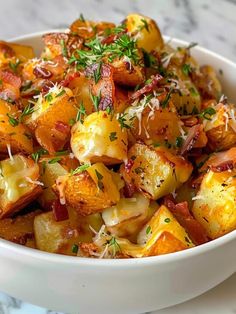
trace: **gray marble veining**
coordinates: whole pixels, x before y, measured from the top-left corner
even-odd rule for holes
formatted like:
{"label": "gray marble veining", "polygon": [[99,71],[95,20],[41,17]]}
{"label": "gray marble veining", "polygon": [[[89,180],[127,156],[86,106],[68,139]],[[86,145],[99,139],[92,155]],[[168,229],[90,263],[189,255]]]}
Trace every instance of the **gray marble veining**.
{"label": "gray marble veining", "polygon": [[[127,13],[134,12],[139,12],[155,18],[164,34],[192,42],[197,42],[201,45],[227,57],[236,63],[236,0],[0,0],[1,5],[0,16],[0,38],[7,40],[7,39],[24,34],[48,29],[65,28],[82,13],[89,19],[102,20],[108,20],[118,22],[122,20]],[[172,308],[159,311],[155,314],[225,314],[236,314],[236,274],[221,285],[200,297]],[[0,314],[61,314],[34,306],[15,299],[0,292]],[[4,287],[0,287],[0,290],[4,290]]]}

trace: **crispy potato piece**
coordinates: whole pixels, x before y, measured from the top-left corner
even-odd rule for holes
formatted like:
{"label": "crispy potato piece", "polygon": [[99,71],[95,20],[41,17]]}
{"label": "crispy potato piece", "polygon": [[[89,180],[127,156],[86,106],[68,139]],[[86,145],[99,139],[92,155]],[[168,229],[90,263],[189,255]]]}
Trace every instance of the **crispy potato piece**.
{"label": "crispy potato piece", "polygon": [[113,164],[120,163],[127,159],[127,133],[126,129],[122,129],[116,117],[109,114],[105,111],[98,111],[100,112],[95,112],[86,117],[83,124],[79,121],[72,127],[71,144],[72,150],[75,156],[80,162],[85,163],[103,162],[105,164]]}
{"label": "crispy potato piece", "polygon": [[70,122],[72,119],[74,120],[77,114],[77,109],[74,101],[72,92],[68,88],[64,89],[61,89],[55,86],[43,97],[41,94],[34,108],[34,111],[29,119],[26,121],[30,128],[35,131],[35,136],[40,145],[47,150],[52,154],[56,151],[62,149],[67,141],[69,140],[70,132]]}
{"label": "crispy potato piece", "polygon": [[12,153],[23,152],[29,154],[33,152],[33,145],[32,136],[30,130],[26,126],[21,123],[18,123],[19,111],[17,107],[7,102],[0,99],[0,152],[7,153],[8,147],[7,149],[8,144],[11,149]]}
{"label": "crispy potato piece", "polygon": [[126,17],[125,22],[125,24],[128,30],[128,32],[137,37],[137,43],[138,47],[144,49],[148,52],[150,52],[154,50],[160,50],[164,47],[164,42],[160,31],[155,21],[151,19],[148,17],[138,14],[130,14]]}
{"label": "crispy potato piece", "polygon": [[34,233],[33,226],[35,217],[41,213],[40,209],[35,211],[12,219],[8,218],[0,220],[0,237],[9,241],[28,246],[32,247],[32,245],[34,241]]}
{"label": "crispy potato piece", "polygon": [[73,175],[67,175],[63,177],[59,177],[56,184],[55,189],[60,195],[61,200],[64,200],[66,204],[76,209],[78,213],[85,216],[94,213],[99,212],[106,208],[116,204],[120,198],[119,187],[116,180],[113,176],[111,171],[106,168],[102,163],[97,163],[90,167],[85,171],[81,173]]}
{"label": "crispy potato piece", "polygon": [[134,240],[137,233],[150,218],[151,216],[158,207],[158,205],[154,202],[150,205],[150,201],[141,194],[134,194],[132,198],[121,198],[120,200],[116,205],[106,209],[102,213],[102,217],[104,221],[108,231],[115,235],[119,237],[126,237],[131,236]]}
{"label": "crispy potato piece", "polygon": [[142,230],[138,236],[138,243],[145,245],[142,257],[143,256],[151,256],[170,253],[193,247],[194,245],[185,230],[171,213],[168,208],[162,205],[147,224]]}
{"label": "crispy potato piece", "polygon": [[[155,106],[155,101],[160,102],[155,98],[152,103],[140,112],[141,106],[131,106],[127,108],[126,112],[129,118],[132,123],[132,127],[130,131],[136,140],[141,140],[147,144],[156,144],[163,145],[167,144],[176,145],[176,141],[177,137],[181,136],[181,131],[180,133],[182,123],[179,117],[173,104],[171,102],[168,108],[163,108],[157,109]],[[141,105],[142,107],[142,100]]]}
{"label": "crispy potato piece", "polygon": [[235,203],[236,183],[236,170],[230,171],[217,172],[209,171],[204,177],[201,184],[200,190],[195,198],[192,210],[195,217],[205,228],[209,237],[213,239],[217,238],[235,229],[236,229],[236,207]]}
{"label": "crispy potato piece", "polygon": [[13,43],[3,42],[5,41],[0,41],[0,64],[7,64],[9,63],[9,59],[13,58],[18,59],[22,62],[25,62],[26,60],[34,58],[35,55],[34,54],[33,48],[31,46],[23,45]]}
{"label": "crispy potato piece", "polygon": [[42,191],[42,189],[38,180],[39,176],[39,168],[37,164],[33,162],[33,160],[25,157],[19,154],[7,159],[0,162],[1,175],[0,180],[0,219],[3,218],[9,217],[23,208],[28,204],[37,198]]}
{"label": "crispy potato piece", "polygon": [[176,156],[163,147],[159,147],[155,149],[142,144],[137,143],[132,146],[128,153],[128,162],[126,166],[121,168],[121,172],[124,178],[128,183],[131,182],[136,186],[138,190],[142,192],[151,199],[155,200],[174,191],[182,184],[187,181],[191,174],[192,170],[192,165],[183,158],[179,156]]}
{"label": "crispy potato piece", "polygon": [[51,187],[55,184],[56,180],[59,176],[63,176],[67,174],[69,174],[68,173],[63,166],[62,166],[57,162],[52,164],[48,162],[50,160],[46,159],[42,159],[41,161],[40,159],[40,172],[41,174],[40,179],[43,183],[45,188],[44,188],[42,193],[39,198],[39,201],[41,205],[45,208],[49,208],[52,203],[57,197],[55,193]]}
{"label": "crispy potato piece", "polygon": [[145,75],[144,68],[139,65],[135,65],[135,64],[128,62],[124,57],[120,59],[116,59],[112,62],[112,66],[114,70],[113,75],[114,82],[121,85],[134,87],[140,84],[142,84],[145,80]]}
{"label": "crispy potato piece", "polygon": [[71,57],[73,53],[76,49],[81,49],[82,45],[82,39],[78,36],[76,34],[55,32],[57,33],[49,33],[45,34],[42,38],[45,45],[44,51],[43,52],[41,56],[41,58],[45,58],[49,60],[53,59],[58,56],[63,56],[67,58]]}
{"label": "crispy potato piece", "polygon": [[75,215],[71,209],[68,216],[70,216],[68,220],[61,221],[59,222],[55,221],[54,217],[52,212],[44,213],[39,215],[35,218],[34,225],[34,231],[36,242],[37,248],[41,250],[53,253],[57,253],[69,255],[76,255],[76,252],[71,251],[74,244],[79,245],[80,242],[91,241],[94,235],[91,230],[91,226],[95,231],[98,231],[102,224],[101,216],[98,214],[91,215],[86,217],[82,217],[77,214]]}
{"label": "crispy potato piece", "polygon": [[205,65],[201,67],[199,72],[198,72],[192,77],[195,84],[195,85],[204,99],[214,99],[219,100],[219,99],[222,94],[222,87],[220,82],[217,76],[216,72],[214,68],[208,65]]}
{"label": "crispy potato piece", "polygon": [[97,33],[97,35],[101,35],[108,30],[109,30],[115,27],[115,24],[114,24],[110,22],[96,22],[78,19],[79,20],[74,21],[70,27],[71,32],[76,34],[82,38],[85,39],[89,39],[93,38]]}
{"label": "crispy potato piece", "polygon": [[204,129],[208,138],[208,145],[212,151],[221,150],[225,150],[235,146],[236,142],[236,119],[235,106],[231,104],[230,105],[219,103],[212,109],[215,109],[215,114],[212,115],[210,120],[204,120]]}

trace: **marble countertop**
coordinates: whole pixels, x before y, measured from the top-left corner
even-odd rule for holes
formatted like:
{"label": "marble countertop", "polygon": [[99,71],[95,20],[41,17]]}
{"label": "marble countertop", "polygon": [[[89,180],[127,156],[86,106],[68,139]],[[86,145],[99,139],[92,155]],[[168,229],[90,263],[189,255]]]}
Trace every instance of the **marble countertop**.
{"label": "marble countertop", "polygon": [[[65,28],[82,13],[89,19],[121,21],[125,15],[131,12],[139,12],[155,18],[164,34],[192,42],[196,42],[203,46],[212,50],[236,62],[236,0],[135,0],[26,0],[22,1],[16,0],[8,0],[6,1],[1,1],[0,20],[0,38],[6,40],[10,38],[29,33],[48,29]],[[236,314],[236,274],[219,286],[197,298],[177,306],[155,312],[155,314],[228,314]],[[55,312],[34,306],[0,293],[0,314],[56,314]],[[4,287],[0,287],[0,290],[4,291]]]}

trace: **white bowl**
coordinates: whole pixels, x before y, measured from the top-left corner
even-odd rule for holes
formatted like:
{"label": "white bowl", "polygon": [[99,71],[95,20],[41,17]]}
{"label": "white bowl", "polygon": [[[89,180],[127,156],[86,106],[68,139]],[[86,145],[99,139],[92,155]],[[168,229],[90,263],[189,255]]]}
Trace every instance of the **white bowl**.
{"label": "white bowl", "polygon": [[[236,271],[236,230],[224,236],[200,246],[183,251],[166,255],[137,259],[105,260],[72,257],[46,253],[14,244],[4,240],[0,240],[0,289],[5,292],[16,297],[41,306],[55,310],[73,313],[88,314],[92,313],[101,314],[135,314],[163,308],[188,300],[201,294],[220,283]],[[219,70],[223,71],[222,81],[225,92],[232,100],[236,101],[235,89],[236,83],[236,64],[203,48],[197,47],[193,49],[193,53],[201,64],[209,63]],[[30,44],[39,52],[42,47],[40,38],[43,33],[38,33],[14,39],[14,42]],[[176,46],[186,45],[186,42],[173,39],[172,44]]]}

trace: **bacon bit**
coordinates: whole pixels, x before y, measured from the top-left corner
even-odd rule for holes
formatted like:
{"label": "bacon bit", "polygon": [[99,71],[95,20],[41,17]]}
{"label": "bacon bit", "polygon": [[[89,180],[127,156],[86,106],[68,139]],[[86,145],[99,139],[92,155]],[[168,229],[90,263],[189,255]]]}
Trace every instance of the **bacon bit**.
{"label": "bacon bit", "polygon": [[60,221],[67,220],[69,217],[68,211],[66,206],[61,204],[59,200],[58,199],[56,200],[52,203],[52,209],[54,217],[56,221]]}
{"label": "bacon bit", "polygon": [[60,85],[64,87],[70,86],[68,85],[76,78],[80,76],[80,73],[79,72],[75,72],[73,73],[69,73],[65,78],[65,79],[60,82]]}
{"label": "bacon bit", "polygon": [[125,170],[127,174],[129,174],[131,170],[132,166],[133,168],[134,160],[130,159],[129,159],[127,163],[125,165]]}
{"label": "bacon bit", "polygon": [[1,71],[0,69],[0,77],[4,83],[6,83],[11,85],[16,88],[20,88],[21,84],[21,78],[16,75],[13,73],[9,71]]}
{"label": "bacon bit", "polygon": [[200,134],[202,130],[202,126],[201,124],[197,124],[190,128],[186,139],[183,144],[181,151],[181,156],[192,149]]}
{"label": "bacon bit", "polygon": [[157,74],[156,75],[151,77],[152,81],[140,89],[133,93],[130,97],[131,100],[135,100],[144,94],[148,93],[153,91],[153,90],[157,85],[163,78],[161,75]]}
{"label": "bacon bit", "polygon": [[98,64],[94,64],[86,68],[85,73],[86,76],[91,77],[90,83],[92,94],[101,97],[101,99],[99,103],[99,109],[102,110],[106,110],[106,108],[113,108],[113,106],[115,95],[115,87],[113,79],[113,69],[110,65],[106,64],[102,64],[101,67],[101,77],[97,83],[96,85],[95,81],[92,78],[94,74],[99,65]]}
{"label": "bacon bit", "polygon": [[180,224],[184,227],[191,238],[196,245],[199,245],[208,242],[209,240],[207,236],[206,232],[202,225],[192,216],[188,208],[188,203],[186,202],[187,201],[176,204],[171,200],[165,197],[164,204],[174,215]]}
{"label": "bacon bit", "polygon": [[70,126],[61,121],[57,121],[55,124],[55,129],[62,133],[67,134],[70,132]]}
{"label": "bacon bit", "polygon": [[134,184],[126,182],[124,187],[123,190],[124,197],[131,198],[134,194],[136,190],[136,188]]}
{"label": "bacon bit", "polygon": [[217,165],[211,165],[210,168],[213,172],[222,172],[234,169],[234,167],[235,165],[233,160],[227,160],[229,161],[225,161]]}
{"label": "bacon bit", "polygon": [[50,71],[47,69],[43,67],[37,66],[36,66],[33,71],[33,72],[37,79],[38,78],[42,78],[47,79],[51,77],[52,77],[52,75],[51,71]]}
{"label": "bacon bit", "polygon": [[204,176],[204,174],[201,175],[197,178],[192,181],[191,183],[191,187],[195,189],[199,189]]}
{"label": "bacon bit", "polygon": [[198,120],[199,122],[198,118],[194,117],[187,117],[186,119],[182,119],[185,126],[188,127],[192,127],[197,124],[198,124]]}
{"label": "bacon bit", "polygon": [[42,84],[42,94],[44,95],[48,93],[50,89],[54,87],[54,83],[53,82],[49,80],[45,80]]}

